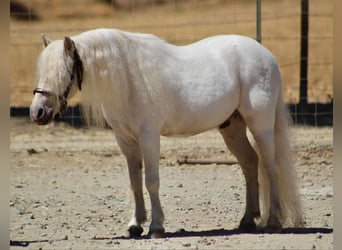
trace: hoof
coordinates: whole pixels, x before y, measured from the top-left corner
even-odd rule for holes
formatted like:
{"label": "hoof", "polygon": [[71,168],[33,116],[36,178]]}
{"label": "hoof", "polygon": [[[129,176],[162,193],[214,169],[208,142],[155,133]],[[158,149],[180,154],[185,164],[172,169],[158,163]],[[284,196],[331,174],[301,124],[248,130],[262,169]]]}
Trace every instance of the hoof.
{"label": "hoof", "polygon": [[129,238],[135,238],[140,237],[143,232],[143,228],[142,227],[138,225],[133,225],[135,226],[130,226],[128,230],[129,236]]}
{"label": "hoof", "polygon": [[252,232],[256,230],[256,222],[255,224],[254,220],[246,221],[242,220],[240,223],[239,228],[242,232],[248,233]]}
{"label": "hoof", "polygon": [[165,230],[162,228],[163,229],[151,230],[151,228],[148,234],[148,236],[152,239],[154,239],[163,238],[165,234]]}
{"label": "hoof", "polygon": [[268,233],[280,233],[282,230],[282,226],[278,219],[269,219],[269,220],[266,227],[265,232]]}

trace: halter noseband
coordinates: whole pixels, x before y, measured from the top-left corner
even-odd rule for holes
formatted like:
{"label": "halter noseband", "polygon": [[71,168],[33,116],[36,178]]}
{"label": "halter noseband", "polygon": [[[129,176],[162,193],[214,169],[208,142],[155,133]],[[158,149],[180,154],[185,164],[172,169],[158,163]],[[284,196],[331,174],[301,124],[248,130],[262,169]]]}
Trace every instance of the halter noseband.
{"label": "halter noseband", "polygon": [[60,110],[58,114],[56,116],[57,118],[61,118],[65,115],[67,108],[67,98],[70,92],[76,76],[79,90],[81,90],[81,86],[83,78],[83,64],[81,60],[78,52],[76,48],[75,49],[73,59],[73,67],[72,72],[70,77],[70,81],[63,93],[62,95],[57,94],[51,91],[43,89],[44,88],[35,88],[33,91],[34,96],[37,93],[41,94],[48,97],[52,96],[56,97],[58,101],[60,104]]}
{"label": "halter noseband", "polygon": [[[65,117],[64,116],[67,109],[67,102],[66,97],[59,95],[51,91],[45,90],[41,88],[37,88],[33,90],[33,94],[39,93],[43,95],[48,97],[53,96],[55,96],[58,100],[60,104],[60,110],[58,114],[56,116],[59,118]],[[70,83],[69,85],[71,85]]]}

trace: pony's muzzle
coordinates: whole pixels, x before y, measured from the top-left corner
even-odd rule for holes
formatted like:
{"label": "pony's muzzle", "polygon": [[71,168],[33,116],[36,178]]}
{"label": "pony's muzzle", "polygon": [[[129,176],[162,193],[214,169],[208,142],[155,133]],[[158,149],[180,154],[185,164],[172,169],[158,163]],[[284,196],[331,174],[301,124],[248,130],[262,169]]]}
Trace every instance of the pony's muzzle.
{"label": "pony's muzzle", "polygon": [[47,107],[41,106],[35,107],[31,106],[30,109],[30,117],[32,121],[40,125],[44,125],[49,123],[53,118],[53,109]]}

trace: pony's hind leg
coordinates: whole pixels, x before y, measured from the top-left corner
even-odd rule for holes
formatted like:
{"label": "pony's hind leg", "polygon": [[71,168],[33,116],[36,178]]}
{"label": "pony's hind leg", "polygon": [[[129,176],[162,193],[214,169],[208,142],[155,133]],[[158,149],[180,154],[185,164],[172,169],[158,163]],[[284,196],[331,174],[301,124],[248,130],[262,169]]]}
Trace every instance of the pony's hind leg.
{"label": "pony's hind leg", "polygon": [[269,217],[267,222],[267,226],[266,230],[270,232],[279,232],[283,229],[280,220],[283,216],[280,204],[280,200],[278,183],[279,173],[278,167],[276,163],[275,154],[274,134],[273,130],[269,130],[271,131],[266,131],[260,135],[255,137],[260,153],[262,159],[262,163],[266,169],[269,181],[270,194],[270,198]]}
{"label": "pony's hind leg", "polygon": [[248,232],[252,231],[256,229],[256,224],[254,219],[260,217],[259,199],[258,182],[258,157],[255,151],[251,145],[247,137],[246,132],[246,124],[244,120],[238,111],[235,111],[229,119],[224,123],[220,127],[220,132],[223,137],[225,142],[227,146],[231,152],[236,157],[240,164],[246,181],[246,210],[244,215],[240,223],[239,228],[244,231]]}
{"label": "pony's hind leg", "polygon": [[[273,233],[276,232],[280,232],[282,229],[282,225],[281,221],[283,217],[282,209],[280,205],[279,180],[279,170],[276,158],[275,132],[274,125],[274,115],[272,118],[272,111],[264,112],[255,113],[251,117],[245,118],[248,126],[256,142],[258,148],[259,156],[261,159],[261,163],[260,167],[266,170],[266,176],[269,182],[268,184],[269,196],[269,214],[267,222],[266,231]],[[261,185],[265,185],[264,183]]]}
{"label": "pony's hind leg", "polygon": [[132,141],[128,142],[124,140],[118,136],[115,137],[121,150],[124,155],[125,155],[128,167],[131,187],[133,193],[135,206],[133,210],[131,219],[128,225],[128,229],[129,237],[133,238],[141,236],[143,229],[141,225],[146,221],[146,211],[143,197],[142,174],[142,162],[141,151],[139,146],[136,142]]}

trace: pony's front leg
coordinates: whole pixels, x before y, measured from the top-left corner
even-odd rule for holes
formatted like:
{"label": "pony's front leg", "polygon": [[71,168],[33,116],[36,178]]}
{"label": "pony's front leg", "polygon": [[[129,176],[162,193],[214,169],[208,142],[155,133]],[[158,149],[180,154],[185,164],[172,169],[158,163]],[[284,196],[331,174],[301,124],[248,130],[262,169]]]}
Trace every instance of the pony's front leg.
{"label": "pony's front leg", "polygon": [[118,136],[115,137],[117,141],[123,154],[125,155],[127,162],[129,173],[131,188],[134,196],[135,206],[133,210],[131,219],[128,226],[129,237],[138,237],[142,235],[143,229],[142,225],[146,220],[146,212],[145,205],[143,197],[142,180],[142,162],[141,151],[139,145],[134,141],[130,141],[124,140]]}
{"label": "pony's front leg", "polygon": [[150,127],[145,127],[141,129],[140,137],[140,141],[144,160],[145,168],[145,184],[150,196],[152,212],[152,221],[150,226],[149,235],[153,238],[158,238],[163,237],[165,231],[163,225],[164,220],[164,216],[161,205],[159,197],[159,188],[160,184],[159,179],[159,169],[160,147],[160,137],[159,130],[154,129]]}

